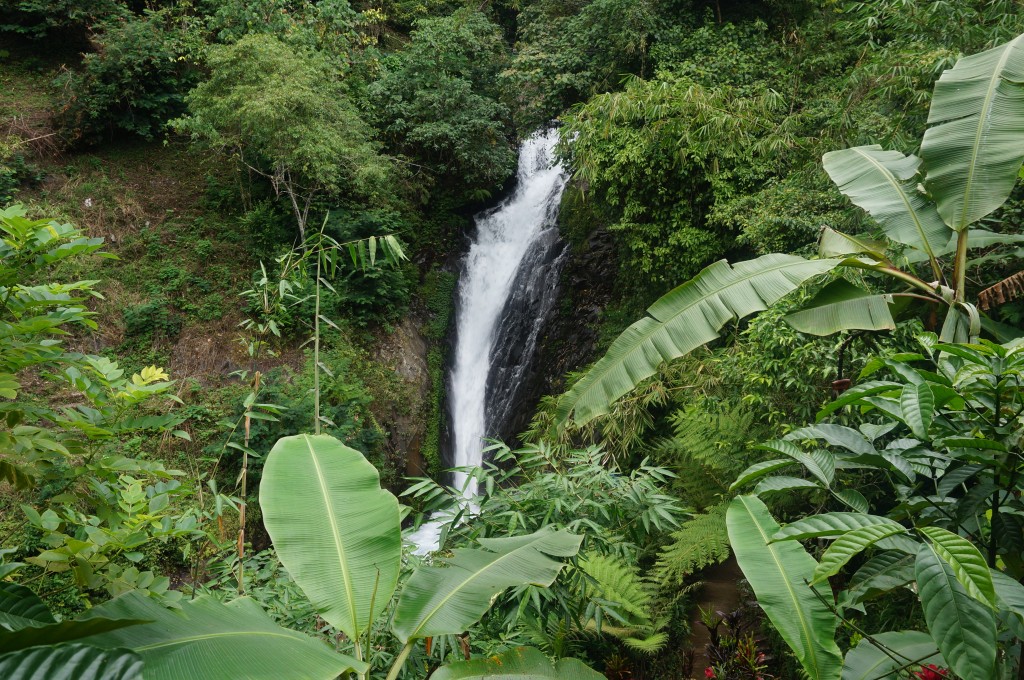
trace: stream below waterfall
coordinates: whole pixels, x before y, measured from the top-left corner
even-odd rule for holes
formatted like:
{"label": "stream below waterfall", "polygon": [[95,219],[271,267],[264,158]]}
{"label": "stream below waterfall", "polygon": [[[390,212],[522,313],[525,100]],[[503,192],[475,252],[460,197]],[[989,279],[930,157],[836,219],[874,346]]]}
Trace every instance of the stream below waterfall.
{"label": "stream below waterfall", "polygon": [[[557,221],[560,199],[569,175],[553,161],[558,132],[554,128],[532,135],[520,146],[516,186],[511,194],[494,207],[475,216],[475,235],[461,266],[456,303],[455,347],[447,382],[452,451],[449,460],[455,471],[452,484],[470,503],[477,492],[476,481],[464,469],[481,465],[485,438],[497,436],[516,405],[524,376],[529,370],[540,332],[556,301],[557,283],[565,249],[558,236]],[[420,555],[436,549],[443,518],[427,522],[408,537]]]}

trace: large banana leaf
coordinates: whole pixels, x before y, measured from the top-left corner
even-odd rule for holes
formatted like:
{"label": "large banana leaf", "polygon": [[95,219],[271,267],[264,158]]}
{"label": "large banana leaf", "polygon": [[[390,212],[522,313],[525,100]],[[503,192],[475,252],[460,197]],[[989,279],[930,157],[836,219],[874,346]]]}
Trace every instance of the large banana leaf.
{"label": "large banana leaf", "polygon": [[[843,661],[835,639],[836,617],[807,584],[812,578],[818,563],[795,541],[769,542],[780,528],[762,501],[754,496],[737,496],[730,504],[727,514],[727,524],[730,541],[738,563],[751,586],[761,607],[792,650],[811,680],[839,680]],[[826,589],[820,596],[831,599],[830,591]]]}
{"label": "large banana leaf", "polygon": [[329,436],[299,435],[280,439],[268,455],[260,487],[260,501],[265,525],[282,563],[325,620],[344,631],[350,638],[357,639],[376,615],[388,604],[396,587],[401,557],[401,537],[398,501],[393,495],[381,489],[378,472],[361,454]]}
{"label": "large banana leaf", "polygon": [[498,594],[507,588],[520,585],[550,586],[564,565],[548,556],[571,557],[577,553],[583,537],[564,531],[542,530],[532,534],[518,537],[478,539],[485,550],[471,549],[455,549],[452,557],[443,559],[444,566],[418,568],[404,587],[397,604],[392,629],[403,643],[416,638],[463,632],[482,617]]}
{"label": "large banana leaf", "polygon": [[905,156],[901,152],[884,150],[878,144],[825,153],[822,160],[825,169],[841,191],[876,220],[890,239],[923,251],[932,257],[951,240],[952,231],[942,220],[934,205],[917,189],[917,180],[921,159],[913,155]]}
{"label": "large banana leaf", "polygon": [[546,680],[602,680],[605,676],[591,669],[578,660],[569,658],[552,662],[542,653],[534,648],[520,647],[495,656],[450,664],[439,669],[431,676],[431,680]]}
{"label": "large banana leaf", "polygon": [[225,604],[208,595],[184,602],[180,610],[167,609],[150,598],[133,592],[95,607],[98,616],[145,618],[153,623],[121,629],[82,639],[83,643],[106,649],[129,648],[144,660],[146,680],[181,680],[185,678],[245,678],[249,680],[279,680],[283,678],[297,678],[330,680],[349,670],[365,672],[367,664],[335,652],[323,642],[279,626],[250,598],[241,598]]}
{"label": "large banana leaf", "polygon": [[[903,675],[896,675],[908,664],[934,664],[940,667],[945,667],[945,663],[938,651],[934,642],[928,634],[917,631],[899,631],[876,634],[871,639],[863,638],[856,647],[848,652],[844,663],[842,680],[898,680]],[[872,642],[876,641],[885,647],[887,651],[881,649]]]}
{"label": "large banana leaf", "polygon": [[37,647],[0,655],[0,678],[7,680],[143,680],[143,660],[129,649],[102,649],[81,644],[67,644],[65,645]]}
{"label": "large banana leaf", "polygon": [[1024,34],[1007,43],[981,53],[961,58],[953,68],[945,71],[935,86],[928,122],[932,126],[926,131],[922,141],[921,152],[927,173],[926,184],[937,203],[939,213],[949,226],[958,232],[1004,204],[1017,180],[1024,156]]}
{"label": "large banana leaf", "polygon": [[647,309],[648,315],[631,325],[613,343],[605,355],[558,402],[557,416],[560,423],[572,418],[581,425],[608,411],[612,403],[655,372],[661,363],[677,358],[719,337],[719,331],[726,323],[765,309],[812,277],[827,272],[839,264],[839,259],[806,260],[794,255],[770,254],[731,266],[723,260],[708,266],[694,278],[666,294]]}
{"label": "large banana leaf", "polygon": [[844,330],[872,330],[895,329],[895,323],[890,309],[891,295],[873,294],[843,279],[838,279],[826,286],[806,305],[796,312],[790,314],[785,317],[786,322],[797,330],[812,335],[825,336]]}

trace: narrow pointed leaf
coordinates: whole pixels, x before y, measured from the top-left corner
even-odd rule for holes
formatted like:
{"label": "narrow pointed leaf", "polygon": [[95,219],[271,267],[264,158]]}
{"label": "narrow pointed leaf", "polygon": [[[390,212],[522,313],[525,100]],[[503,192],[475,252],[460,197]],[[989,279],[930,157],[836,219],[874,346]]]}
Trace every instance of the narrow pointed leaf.
{"label": "narrow pointed leaf", "polygon": [[1009,42],[981,53],[961,58],[952,68],[944,72],[935,86],[928,122],[932,126],[926,131],[922,141],[921,152],[927,172],[926,185],[938,204],[938,211],[948,225],[958,232],[995,210],[1005,202],[1018,178],[1024,154],[1024,34]]}
{"label": "narrow pointed leaf", "polygon": [[731,485],[729,490],[732,491],[780,469],[794,465],[795,461],[791,459],[776,459],[754,464],[743,471]]}
{"label": "narrow pointed leaf", "polygon": [[907,156],[897,151],[886,151],[876,144],[827,153],[822,158],[826,171],[844,194],[873,217],[891,240],[917,248],[932,257],[951,240],[952,232],[942,220],[934,205],[918,191],[918,173],[922,160],[914,155]]}
{"label": "narrow pointed leaf", "polygon": [[862,527],[851,531],[843,535],[833,542],[822,556],[820,562],[813,575],[812,583],[818,583],[825,580],[834,575],[854,557],[870,547],[880,540],[906,531],[900,524],[875,524]]}
{"label": "narrow pointed leaf", "polygon": [[820,450],[813,451],[809,453],[802,450],[790,441],[782,440],[773,440],[760,445],[756,448],[767,450],[784,455],[801,464],[826,487],[830,485],[834,477],[835,469],[835,461],[833,456],[827,452]]}
{"label": "narrow pointed leaf", "polygon": [[765,309],[812,277],[829,271],[839,264],[839,260],[830,259],[809,261],[794,255],[770,254],[731,266],[723,260],[710,265],[696,276],[659,299],[647,311],[647,315],[627,328],[612,344],[608,351],[558,402],[557,418],[562,423],[572,418],[580,425],[608,411],[614,401],[631,390],[641,381],[654,374],[660,364],[677,358],[719,337],[720,329],[727,323]]}
{"label": "narrow pointed leaf", "polygon": [[952,569],[941,559],[930,545],[923,544],[917,556],[915,568],[918,591],[929,632],[950,668],[963,680],[990,680],[996,676],[995,669],[997,643],[995,611],[970,596],[955,576]]}
{"label": "narrow pointed leaf", "polygon": [[881,525],[900,526],[897,522],[885,517],[852,512],[833,512],[806,517],[785,526],[772,537],[773,541],[792,539],[804,540],[810,538],[830,538],[842,535],[850,531],[868,526]]}
{"label": "narrow pointed leaf", "polygon": [[833,492],[833,496],[855,511],[863,513],[867,513],[869,505],[862,493],[854,489],[844,489],[842,490]]}
{"label": "narrow pointed leaf", "polygon": [[509,587],[531,585],[546,587],[552,583],[564,565],[551,557],[571,557],[578,551],[582,537],[565,531],[542,530],[533,534],[515,537],[478,539],[483,549],[455,549],[452,557],[439,560],[444,566],[419,567],[402,590],[395,611],[392,629],[403,643],[416,638],[460,633],[479,620],[490,607],[495,597]]}
{"label": "narrow pointed leaf", "polygon": [[440,668],[431,675],[431,680],[502,680],[506,679],[539,680],[602,680],[605,676],[591,669],[576,659],[566,658],[553,661],[534,648],[519,647],[495,656],[450,664]]}
{"label": "narrow pointed leaf", "polygon": [[[727,512],[727,524],[730,541],[739,564],[765,613],[790,647],[811,680],[837,680],[841,674],[842,658],[835,641],[836,617],[805,582],[810,580],[818,563],[795,541],[769,543],[770,538],[780,529],[763,502],[753,496],[738,496],[731,502]],[[827,589],[821,595],[827,600],[832,598]]]}
{"label": "narrow pointed leaf", "polygon": [[914,580],[915,555],[896,552],[884,552],[874,556],[859,569],[852,577],[847,592],[850,601],[857,603],[906,585]]}
{"label": "narrow pointed leaf", "polygon": [[891,392],[901,388],[903,384],[890,381],[870,381],[853,387],[846,391],[838,398],[828,404],[816,415],[816,419],[820,421],[832,413],[848,405],[853,404],[866,397]]}
{"label": "narrow pointed leaf", "polygon": [[246,678],[250,680],[279,680],[283,678],[296,678],[329,680],[349,670],[365,672],[367,664],[337,653],[321,641],[279,626],[250,598],[239,598],[225,605],[211,596],[202,596],[183,603],[180,610],[167,609],[151,599],[133,592],[95,607],[98,616],[148,618],[152,623],[125,628],[82,639],[83,643],[106,649],[127,648],[134,650],[145,662],[146,680],[180,680],[184,678]]}
{"label": "narrow pointed leaf", "polygon": [[876,634],[871,637],[887,650],[883,651],[869,639],[863,638],[856,647],[849,651],[844,662],[842,680],[898,680],[897,672],[909,664],[917,665],[934,664],[939,667],[945,667],[945,662],[931,637],[926,633],[918,631],[900,631]]}
{"label": "narrow pointed leaf", "polygon": [[81,644],[67,644],[58,646],[37,647],[0,655],[0,676],[6,680],[143,680],[143,660],[129,649],[111,649],[107,650]]}
{"label": "narrow pointed leaf", "polygon": [[819,489],[823,488],[819,484],[812,480],[802,478],[787,476],[766,477],[756,485],[753,491],[754,495],[783,492],[801,489]]}
{"label": "narrow pointed leaf", "polygon": [[360,453],[329,436],[299,435],[280,439],[268,455],[260,487],[260,501],[264,522],[282,563],[325,620],[339,628],[352,638],[358,638],[373,617],[387,605],[396,587],[401,555],[401,534],[397,498],[381,488],[377,470]]}
{"label": "narrow pointed leaf", "polygon": [[922,527],[919,531],[930,540],[936,552],[952,569],[954,574],[970,595],[978,600],[995,606],[997,601],[991,573],[986,561],[977,548],[970,541],[939,527]]}

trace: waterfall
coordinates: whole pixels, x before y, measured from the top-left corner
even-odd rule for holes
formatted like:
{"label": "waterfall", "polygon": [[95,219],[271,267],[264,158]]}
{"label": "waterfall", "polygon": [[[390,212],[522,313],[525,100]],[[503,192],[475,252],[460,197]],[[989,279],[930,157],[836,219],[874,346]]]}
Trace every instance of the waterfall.
{"label": "waterfall", "polygon": [[[560,199],[567,180],[567,172],[553,161],[553,151],[559,137],[554,129],[532,135],[520,148],[516,187],[499,205],[476,216],[476,234],[464,261],[458,287],[455,349],[447,387],[452,437],[451,463],[455,468],[481,465],[484,438],[497,435],[517,402],[519,387],[528,369],[544,321],[552,308],[563,248],[559,240],[556,221]],[[422,553],[436,545],[439,523],[428,522],[410,538]],[[470,500],[476,493],[476,482],[457,470],[452,484]]]}

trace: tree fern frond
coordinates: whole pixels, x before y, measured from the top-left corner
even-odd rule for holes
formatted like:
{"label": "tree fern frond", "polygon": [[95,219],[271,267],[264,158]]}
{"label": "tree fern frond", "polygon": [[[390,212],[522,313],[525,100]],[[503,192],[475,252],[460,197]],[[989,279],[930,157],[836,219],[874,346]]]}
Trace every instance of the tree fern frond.
{"label": "tree fern frond", "polygon": [[730,549],[725,520],[726,504],[722,503],[684,523],[681,528],[672,534],[673,542],[662,550],[655,567],[655,578],[664,590],[672,590],[684,585],[687,577],[705,567],[722,562],[730,556]]}

